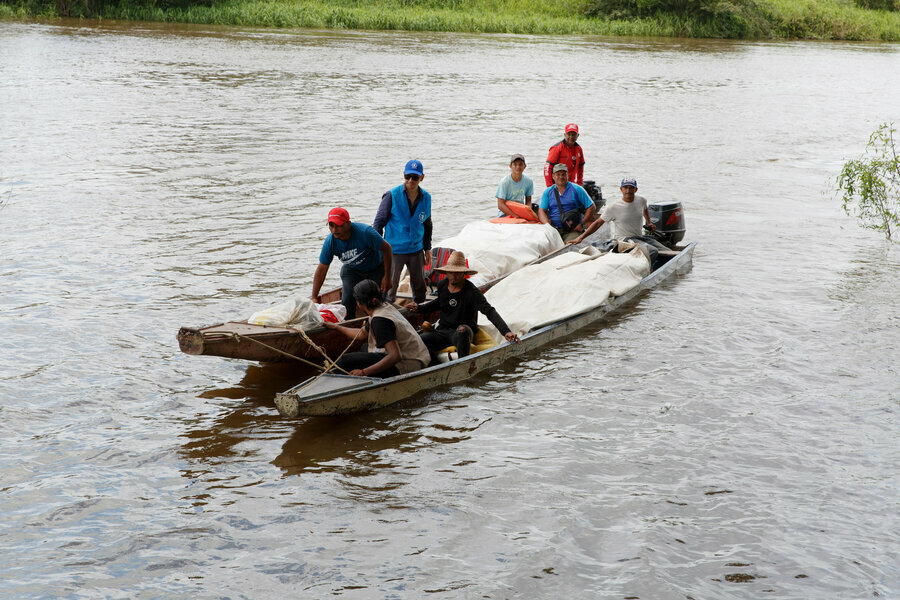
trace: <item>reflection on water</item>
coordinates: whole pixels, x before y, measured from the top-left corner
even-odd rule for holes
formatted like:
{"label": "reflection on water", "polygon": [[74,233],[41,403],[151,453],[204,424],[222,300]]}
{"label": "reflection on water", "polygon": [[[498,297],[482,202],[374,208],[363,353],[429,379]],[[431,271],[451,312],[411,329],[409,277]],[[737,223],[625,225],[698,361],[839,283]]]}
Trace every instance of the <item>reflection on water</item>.
{"label": "reflection on water", "polygon": [[[286,475],[326,471],[347,472],[359,477],[391,466],[380,458],[384,451],[414,452],[424,445],[454,443],[469,439],[469,433],[480,425],[457,427],[438,424],[422,429],[406,419],[409,414],[425,407],[434,399],[434,393],[425,391],[387,409],[354,415],[301,419],[285,422],[275,419],[279,437],[284,429],[293,432],[272,464],[284,469]],[[197,398],[242,400],[236,409],[217,416],[214,422],[204,424],[204,428],[187,431],[184,436],[187,440],[182,446],[182,454],[199,467],[204,463],[215,464],[242,453],[237,447],[246,442],[248,432],[255,430],[257,435],[267,436],[272,422],[272,400],[275,394],[288,389],[315,374],[310,368],[282,363],[264,365],[249,365],[241,381],[233,387],[205,390]],[[477,387],[480,380],[488,380],[491,375],[482,375],[471,383]]]}
{"label": "reflection on water", "polygon": [[297,424],[294,432],[282,447],[282,451],[272,463],[291,475],[301,474],[307,471],[337,471],[355,478],[374,474],[383,469],[390,469],[395,466],[386,455],[386,451],[406,452],[415,450],[421,445],[422,433],[413,428],[383,417],[359,416],[349,416],[305,420]]}
{"label": "reflection on water", "polygon": [[349,416],[308,419],[299,422],[273,463],[284,470],[286,475],[297,475],[307,471],[336,471],[352,477],[375,475],[383,470],[399,467],[388,458],[399,453],[414,453],[437,444],[454,444],[467,441],[490,418],[463,425],[436,423],[425,424],[414,415],[428,409],[417,405],[423,396],[416,397],[384,410]]}
{"label": "reflection on water", "polygon": [[200,394],[200,398],[226,398],[237,399],[244,398],[252,402],[260,404],[270,404],[275,393],[288,389],[310,377],[317,375],[319,371],[301,363],[285,362],[260,365],[256,364],[247,364],[244,376],[234,387],[221,389],[210,389]]}
{"label": "reflection on water", "polygon": [[[843,216],[825,189],[845,157],[860,153],[875,122],[889,118],[899,93],[897,44],[782,43],[351,32],[276,31],[64,21],[51,23],[0,23],[0,473],[4,498],[0,534],[0,595],[12,597],[253,597],[265,595],[413,598],[440,592],[454,597],[845,598],[897,596],[897,461],[898,254]],[[622,176],[634,174],[649,201],[682,201],[697,249],[692,272],[654,290],[606,322],[472,379],[372,413],[340,418],[284,420],[276,414],[271,398],[312,374],[291,364],[260,366],[177,352],[177,328],[245,317],[294,294],[308,294],[330,207],[342,204],[359,222],[371,222],[382,193],[402,181],[401,166],[412,156],[424,161],[438,241],[493,211],[493,193],[512,152],[526,155],[529,175],[539,183],[544,155],[571,121],[580,123],[588,173],[611,199]]]}

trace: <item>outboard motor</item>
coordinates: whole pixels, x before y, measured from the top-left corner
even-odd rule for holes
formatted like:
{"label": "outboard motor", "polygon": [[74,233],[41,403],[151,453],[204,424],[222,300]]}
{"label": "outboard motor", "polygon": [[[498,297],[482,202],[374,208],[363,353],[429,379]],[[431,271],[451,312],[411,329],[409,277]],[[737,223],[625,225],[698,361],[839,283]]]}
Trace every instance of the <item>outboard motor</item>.
{"label": "outboard motor", "polygon": [[595,206],[598,211],[605,203],[600,186],[596,185],[596,182],[592,180],[585,180],[582,186],[592,200]]}
{"label": "outboard motor", "polygon": [[657,239],[667,246],[673,247],[684,238],[685,230],[685,223],[682,206],[680,202],[669,202],[671,203],[649,204],[648,209],[651,221],[656,227],[654,234]]}

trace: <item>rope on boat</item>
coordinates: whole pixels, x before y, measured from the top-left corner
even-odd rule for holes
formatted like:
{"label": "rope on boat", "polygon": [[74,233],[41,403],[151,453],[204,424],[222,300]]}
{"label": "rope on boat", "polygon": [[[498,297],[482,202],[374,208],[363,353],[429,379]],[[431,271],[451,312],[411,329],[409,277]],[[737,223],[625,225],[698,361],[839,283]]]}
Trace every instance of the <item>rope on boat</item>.
{"label": "rope on boat", "polygon": [[283,355],[296,360],[320,370],[324,369],[323,366],[313,362],[291,354],[257,340],[250,337],[244,336],[233,331],[231,334],[236,341],[247,340]]}
{"label": "rope on boat", "polygon": [[327,367],[319,374],[300,387],[296,388],[297,392],[311,385],[326,374],[333,368],[335,368],[347,375],[351,374],[336,364],[344,354],[352,347],[360,333],[364,330],[360,328],[351,340],[347,347],[343,350],[336,360],[332,362],[326,357],[325,362]]}
{"label": "rope on boat", "polygon": [[299,333],[304,340],[308,344],[320,353],[326,360],[327,365],[328,356],[324,349],[315,343],[306,333],[302,328],[298,328]]}
{"label": "rope on boat", "polygon": [[364,329],[359,329],[345,349],[343,350],[335,361],[331,361],[324,349],[313,342],[301,328],[300,333],[303,338],[324,357],[324,366],[305,359],[281,350],[258,340],[233,332],[232,335],[238,342],[242,339],[250,341],[266,348],[315,368],[322,371],[310,383],[315,381],[333,369],[335,369],[347,375],[351,374],[337,365],[337,361],[351,348],[356,341],[360,333]]}
{"label": "rope on boat", "polygon": [[323,363],[326,367],[321,375],[317,376],[316,379],[322,375],[326,374],[333,368],[337,369],[347,375],[350,374],[345,370],[337,366],[337,362],[350,348],[355,342],[359,334],[362,329],[358,329],[356,333],[346,348],[341,353],[335,361],[331,361],[329,357],[323,348],[315,343],[306,333],[302,328],[298,330],[303,339],[323,356]]}

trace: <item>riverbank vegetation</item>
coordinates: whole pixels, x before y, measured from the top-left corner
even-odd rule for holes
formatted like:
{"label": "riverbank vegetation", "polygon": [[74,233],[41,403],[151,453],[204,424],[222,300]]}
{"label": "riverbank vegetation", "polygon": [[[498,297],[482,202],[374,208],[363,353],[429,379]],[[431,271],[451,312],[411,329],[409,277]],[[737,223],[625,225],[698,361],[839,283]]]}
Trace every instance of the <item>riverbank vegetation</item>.
{"label": "riverbank vegetation", "polygon": [[900,230],[900,149],[896,138],[898,131],[893,123],[882,123],[878,129],[871,135],[864,154],[859,158],[846,162],[836,181],[844,211],[849,215],[855,216],[862,227],[882,232],[888,241],[893,241],[896,233]]}
{"label": "riverbank vegetation", "polygon": [[0,17],[13,18],[44,17],[76,17],[270,27],[544,34],[578,34],[757,39],[800,39],[900,41],[900,0],[583,0],[567,3],[556,0],[0,0]]}

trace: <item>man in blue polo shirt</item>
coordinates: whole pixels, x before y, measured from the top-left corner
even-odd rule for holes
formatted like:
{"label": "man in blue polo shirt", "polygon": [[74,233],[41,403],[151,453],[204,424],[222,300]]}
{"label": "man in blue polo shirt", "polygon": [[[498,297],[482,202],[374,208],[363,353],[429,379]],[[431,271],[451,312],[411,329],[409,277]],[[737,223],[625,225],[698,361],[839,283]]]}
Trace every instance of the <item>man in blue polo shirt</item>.
{"label": "man in blue polo shirt", "polygon": [[314,276],[311,296],[314,302],[321,303],[319,293],[333,258],[337,257],[344,263],[341,269],[342,291],[342,303],[347,309],[347,319],[356,318],[356,302],[353,296],[354,285],[369,278],[379,284],[384,292],[390,286],[393,260],[391,245],[383,239],[375,229],[365,224],[351,222],[348,212],[339,206],[330,211],[328,217],[328,226],[331,233],[324,242]]}
{"label": "man in blue polo shirt", "polygon": [[554,225],[564,242],[574,239],[584,230],[585,225],[593,221],[596,208],[588,194],[581,186],[568,182],[568,170],[566,164],[558,163],[552,168],[552,174],[554,185],[544,191],[540,200],[538,217],[542,223]]}
{"label": "man in blue polo shirt", "polygon": [[407,162],[404,169],[404,183],[384,193],[373,224],[376,231],[383,236],[391,246],[393,253],[391,288],[386,297],[389,302],[395,301],[402,268],[406,266],[409,273],[413,299],[417,303],[423,302],[426,294],[426,284],[424,276],[425,266],[430,265],[432,228],[431,213],[431,195],[419,185],[424,176],[422,163],[415,159]]}

